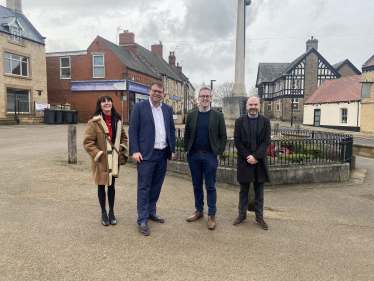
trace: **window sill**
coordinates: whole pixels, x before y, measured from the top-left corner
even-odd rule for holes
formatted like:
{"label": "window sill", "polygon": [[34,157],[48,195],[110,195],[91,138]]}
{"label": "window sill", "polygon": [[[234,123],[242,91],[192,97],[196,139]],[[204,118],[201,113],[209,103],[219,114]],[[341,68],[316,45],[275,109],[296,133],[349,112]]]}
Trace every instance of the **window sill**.
{"label": "window sill", "polygon": [[71,78],[61,78],[60,76],[60,79],[65,80],[71,80]]}
{"label": "window sill", "polygon": [[4,76],[15,78],[25,79],[30,80],[32,80],[32,77],[28,77],[15,75],[4,73]]}

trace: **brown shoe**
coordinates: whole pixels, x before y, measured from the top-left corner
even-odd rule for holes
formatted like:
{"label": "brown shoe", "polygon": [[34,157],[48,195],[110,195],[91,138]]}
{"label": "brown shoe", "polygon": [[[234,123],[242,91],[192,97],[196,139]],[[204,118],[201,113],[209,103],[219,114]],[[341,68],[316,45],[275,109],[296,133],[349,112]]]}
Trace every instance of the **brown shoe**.
{"label": "brown shoe", "polygon": [[199,212],[197,211],[192,215],[187,218],[188,223],[189,222],[191,222],[203,217],[204,213],[203,212]]}
{"label": "brown shoe", "polygon": [[214,230],[216,227],[215,216],[208,216],[208,221],[207,225],[208,223],[208,228],[212,230]]}
{"label": "brown shoe", "polygon": [[265,230],[268,230],[268,226],[264,220],[263,218],[256,218],[256,221],[261,228]]}
{"label": "brown shoe", "polygon": [[238,225],[242,223],[242,222],[246,220],[246,217],[244,216],[239,216],[233,223],[234,225]]}

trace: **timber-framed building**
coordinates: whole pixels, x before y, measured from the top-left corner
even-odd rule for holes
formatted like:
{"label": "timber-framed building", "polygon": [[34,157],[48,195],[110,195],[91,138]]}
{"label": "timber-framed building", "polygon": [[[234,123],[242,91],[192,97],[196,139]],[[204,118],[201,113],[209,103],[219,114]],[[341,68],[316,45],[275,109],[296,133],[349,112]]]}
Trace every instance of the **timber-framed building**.
{"label": "timber-framed building", "polygon": [[301,55],[290,63],[260,63],[258,69],[256,84],[258,89],[258,93],[262,101],[261,112],[268,118],[288,121],[292,120],[301,123],[303,120],[303,113],[304,103],[317,89],[324,81],[354,75],[360,75],[361,73],[349,60],[345,60],[332,66],[318,51],[318,40],[312,38],[306,42],[306,52]]}

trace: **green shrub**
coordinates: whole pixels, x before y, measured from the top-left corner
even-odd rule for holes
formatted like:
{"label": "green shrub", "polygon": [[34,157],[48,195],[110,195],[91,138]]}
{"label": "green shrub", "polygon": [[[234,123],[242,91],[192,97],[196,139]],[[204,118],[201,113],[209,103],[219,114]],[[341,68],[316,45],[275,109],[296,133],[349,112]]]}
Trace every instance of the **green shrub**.
{"label": "green shrub", "polygon": [[282,155],[278,156],[279,159],[286,162],[298,163],[302,163],[303,161],[306,157],[306,155],[302,154],[290,154],[288,155]]}
{"label": "green shrub", "polygon": [[295,142],[291,142],[284,141],[279,145],[288,149],[293,152],[294,156],[296,154],[302,154],[306,157],[321,158],[325,159],[326,157],[325,153],[324,152],[321,148],[314,146],[310,144],[303,144]]}
{"label": "green shrub", "polygon": [[182,115],[182,110],[180,110],[178,111],[177,112],[178,115]]}
{"label": "green shrub", "polygon": [[230,153],[226,153],[225,151],[221,157],[222,160],[226,160],[224,159],[232,157],[234,158],[237,158],[237,154]]}

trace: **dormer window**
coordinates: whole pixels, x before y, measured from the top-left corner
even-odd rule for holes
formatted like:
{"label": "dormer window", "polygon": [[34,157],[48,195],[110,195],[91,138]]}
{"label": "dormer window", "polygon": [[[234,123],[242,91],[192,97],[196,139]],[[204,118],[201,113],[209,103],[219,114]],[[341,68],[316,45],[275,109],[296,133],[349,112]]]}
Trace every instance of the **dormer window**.
{"label": "dormer window", "polygon": [[10,31],[12,35],[11,37],[13,41],[19,42],[19,44],[21,40],[20,36],[21,38],[21,32],[22,32],[21,28],[17,27],[19,26],[14,25],[12,26],[10,26]]}
{"label": "dormer window", "polygon": [[24,29],[19,21],[14,17],[5,17],[7,18],[2,18],[2,26],[7,27],[10,33],[12,34],[11,39],[12,40],[20,43],[22,42],[21,38],[22,34],[22,32]]}

